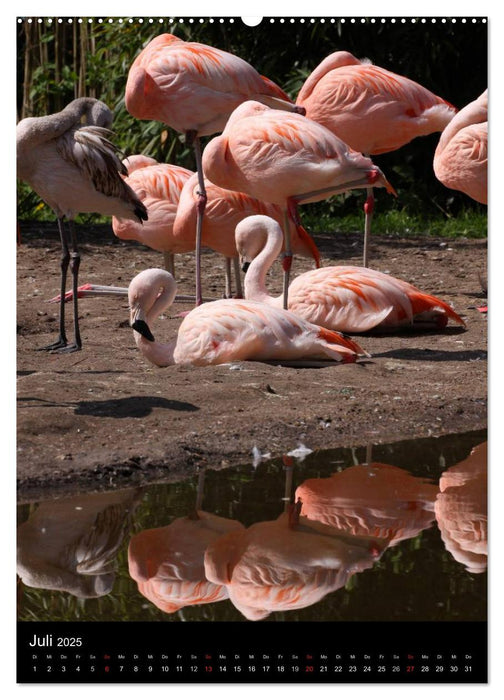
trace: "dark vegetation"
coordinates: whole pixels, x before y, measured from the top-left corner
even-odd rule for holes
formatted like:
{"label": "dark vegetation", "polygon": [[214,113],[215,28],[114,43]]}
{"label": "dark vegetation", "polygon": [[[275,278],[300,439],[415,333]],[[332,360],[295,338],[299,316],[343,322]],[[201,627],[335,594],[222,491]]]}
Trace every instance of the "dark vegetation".
{"label": "dark vegetation", "polygon": [[[67,18],[29,22],[26,17],[18,23],[18,79],[17,118],[57,112],[75,97],[87,95],[103,99],[114,111],[115,139],[126,155],[143,152],[162,162],[172,162],[193,169],[192,153],[186,146],[182,136],[161,123],[135,120],[124,108],[124,91],[129,67],[143,46],[159,33],[170,32],[184,39],[206,43],[239,55],[284,88],[294,99],[307,75],[331,52],[344,49],[393,71],[410,77],[459,108],[476,98],[487,86],[487,23],[481,19],[422,18],[391,21],[352,20],[309,18],[264,19],[258,27],[248,27],[238,18],[210,19],[128,18]],[[411,216],[427,230],[429,222],[468,217],[479,224],[460,227],[459,233],[465,235],[487,235],[483,230],[486,208],[461,194],[444,188],[433,175],[432,160],[439,135],[435,134],[414,141],[398,151],[374,157],[399,193],[397,200],[377,191],[377,212],[395,211],[407,216],[400,233],[407,234]],[[314,228],[322,217],[354,215],[362,195],[357,193],[302,208]],[[53,215],[27,187],[19,185],[18,219],[48,219]],[[400,225],[401,217],[395,216],[394,225]]]}

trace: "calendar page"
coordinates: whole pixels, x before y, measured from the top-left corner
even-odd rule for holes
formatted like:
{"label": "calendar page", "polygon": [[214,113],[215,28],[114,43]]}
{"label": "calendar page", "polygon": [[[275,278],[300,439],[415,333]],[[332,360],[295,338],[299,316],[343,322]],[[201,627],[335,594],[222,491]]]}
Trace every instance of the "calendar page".
{"label": "calendar page", "polygon": [[71,683],[487,683],[487,256],[488,24],[485,16],[389,17],[295,16],[17,17],[17,499],[17,681],[22,684]]}

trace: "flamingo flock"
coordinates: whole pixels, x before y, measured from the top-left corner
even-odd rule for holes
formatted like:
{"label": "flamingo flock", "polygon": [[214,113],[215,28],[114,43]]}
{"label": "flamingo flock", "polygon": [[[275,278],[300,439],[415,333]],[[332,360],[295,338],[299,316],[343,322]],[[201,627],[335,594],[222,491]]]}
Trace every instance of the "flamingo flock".
{"label": "flamingo flock", "polygon": [[[125,108],[137,119],[157,120],[185,135],[195,154],[195,172],[139,154],[120,159],[111,138],[112,113],[102,102],[91,98],[76,99],[58,114],[21,120],[17,128],[18,176],[27,182],[56,213],[61,239],[60,336],[44,350],[69,353],[81,348],[77,305],[79,296],[98,293],[128,294],[135,340],[141,354],[157,366],[219,364],[238,360],[293,361],[312,358],[345,363],[368,354],[360,345],[342,333],[363,333],[372,329],[443,328],[450,321],[463,327],[466,323],[446,302],[401,280],[368,267],[368,240],[373,204],[372,188],[381,187],[396,196],[393,186],[369,156],[399,148],[414,138],[437,131],[442,132],[434,160],[435,175],[448,187],[459,189],[481,202],[486,201],[487,92],[461,112],[419,84],[339,50],[329,56],[310,74],[295,100],[241,58],[221,50],[164,33],[151,40],[135,58],[125,79]],[[137,240],[163,253],[166,270],[154,269],[136,275],[128,288],[79,289],[78,285],[79,256],[72,222],[78,212],[96,212],[111,216],[116,237]],[[319,201],[355,189],[367,190],[364,267],[322,266],[315,242],[301,224],[297,205]],[[174,301],[177,287],[173,254],[196,251],[196,305],[184,318],[172,343],[156,342],[151,329],[160,313]],[[226,257],[226,298],[203,303],[200,255],[202,244]],[[282,256],[283,292],[279,299],[268,295],[265,276],[278,256]],[[316,268],[290,281],[293,253],[312,258]],[[73,298],[75,342],[69,343],[65,332],[64,303]],[[72,291],[64,294],[68,266],[72,272]],[[234,267],[237,298],[233,298],[230,267]],[[64,234],[63,218],[70,220],[70,239]],[[247,270],[242,290],[239,261]],[[213,136],[203,149],[199,138]]]}

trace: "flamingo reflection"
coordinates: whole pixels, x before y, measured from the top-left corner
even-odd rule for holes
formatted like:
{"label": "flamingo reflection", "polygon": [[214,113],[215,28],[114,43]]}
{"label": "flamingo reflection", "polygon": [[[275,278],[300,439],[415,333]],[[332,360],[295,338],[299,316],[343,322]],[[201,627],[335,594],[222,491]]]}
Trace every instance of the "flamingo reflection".
{"label": "flamingo reflection", "polygon": [[243,529],[243,525],[236,521],[205,512],[200,509],[204,479],[204,470],[199,474],[197,503],[187,517],[177,518],[167,526],[145,530],[131,538],[128,553],[129,573],[136,582],[140,593],[162,611],[168,613],[173,613],[186,606],[206,604],[223,600],[228,597],[225,587],[208,581],[205,575],[204,560],[205,549],[216,539],[227,533]]}
{"label": "flamingo reflection", "polygon": [[487,442],[473,448],[469,456],[443,473],[440,480],[440,490],[435,505],[435,514],[445,547],[456,561],[464,565],[467,571],[475,574],[484,572],[487,567],[488,545],[487,520]]}
{"label": "flamingo reflection", "polygon": [[115,567],[114,560],[131,526],[131,516],[141,493],[136,489],[104,493],[90,494],[41,503],[27,521],[20,525],[17,532],[17,573],[26,586],[43,589],[65,591],[79,598],[91,598],[104,596],[112,590],[115,577]]}
{"label": "flamingo reflection", "polygon": [[411,538],[430,526],[434,520],[434,503],[439,490],[437,486],[398,467],[376,462],[370,462],[366,464],[352,466],[327,478],[308,479],[297,488],[295,497],[302,502],[301,514],[310,520],[322,523],[352,535],[377,537],[386,541],[390,547],[403,540]]}

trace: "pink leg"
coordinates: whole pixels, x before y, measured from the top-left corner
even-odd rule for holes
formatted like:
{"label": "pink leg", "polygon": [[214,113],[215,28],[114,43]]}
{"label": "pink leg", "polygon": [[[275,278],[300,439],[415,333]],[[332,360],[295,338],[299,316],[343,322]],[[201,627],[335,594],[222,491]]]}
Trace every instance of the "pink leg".
{"label": "pink leg", "polygon": [[195,154],[199,186],[197,208],[196,251],[195,249],[196,263],[196,296],[195,303],[197,307],[202,304],[201,266],[201,243],[203,218],[207,200],[207,196],[204,183],[204,179],[202,165],[201,144],[198,136],[192,133],[187,133],[188,140],[193,139],[193,146]]}
{"label": "pink leg", "polygon": [[363,262],[364,267],[368,267],[369,257],[369,249],[371,229],[371,223],[374,207],[375,197],[374,199],[373,188],[367,188],[367,198],[365,204],[364,204],[365,220],[364,245]]}

